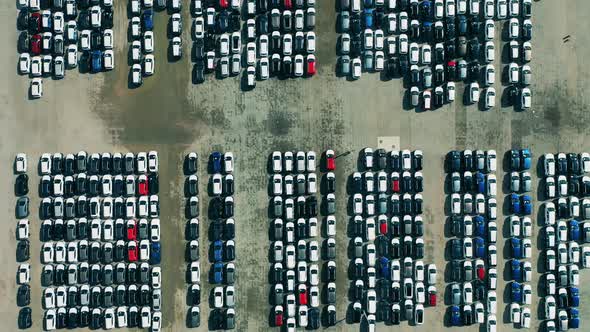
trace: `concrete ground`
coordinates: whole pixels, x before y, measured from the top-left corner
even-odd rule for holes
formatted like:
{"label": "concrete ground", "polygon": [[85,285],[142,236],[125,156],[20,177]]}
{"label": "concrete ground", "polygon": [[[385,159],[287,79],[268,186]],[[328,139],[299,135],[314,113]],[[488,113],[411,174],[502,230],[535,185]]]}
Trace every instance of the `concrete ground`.
{"label": "concrete ground", "polygon": [[[29,80],[16,74],[16,14],[14,1],[0,3],[0,59],[4,74],[0,82],[0,162],[5,171],[0,180],[0,208],[5,232],[0,235],[0,249],[5,250],[0,259],[0,317],[7,330],[16,330],[15,237],[13,178],[9,171],[16,152],[26,152],[29,157],[32,211],[38,207],[39,199],[34,194],[38,177],[32,173],[42,152],[113,151],[159,151],[161,170],[161,199],[163,258],[164,328],[170,331],[185,331],[185,294],[183,249],[184,215],[182,160],[187,151],[197,151],[202,157],[215,150],[233,151],[236,157],[237,291],[237,330],[242,331],[267,331],[269,306],[267,301],[268,287],[267,185],[266,158],[273,150],[314,150],[319,152],[331,147],[339,154],[348,150],[353,152],[337,160],[339,220],[345,220],[346,193],[343,189],[347,177],[355,168],[357,151],[366,146],[376,147],[378,136],[399,136],[402,148],[423,149],[425,156],[425,178],[426,262],[434,262],[443,268],[444,218],[443,158],[452,149],[494,149],[500,153],[512,148],[529,147],[536,158],[546,152],[590,151],[586,125],[590,117],[585,109],[590,103],[590,98],[585,89],[590,72],[585,61],[590,55],[590,24],[586,17],[590,9],[590,2],[581,0],[535,2],[533,9],[533,108],[525,113],[516,113],[510,108],[498,108],[485,112],[456,103],[433,112],[418,113],[402,109],[403,92],[400,81],[381,82],[378,75],[364,75],[360,81],[351,83],[335,76],[335,0],[317,1],[318,74],[310,79],[259,82],[254,92],[240,92],[238,79],[210,80],[199,86],[192,85],[187,41],[183,60],[171,64],[166,61],[165,13],[158,14],[156,21],[156,74],[137,89],[127,89],[126,43],[124,33],[127,23],[123,1],[116,6],[116,71],[94,75],[69,71],[63,81],[45,80],[45,97],[31,102],[27,95]],[[338,260],[338,318],[343,318],[347,306],[346,249],[348,242],[345,223],[339,223],[337,236]],[[32,231],[32,301],[34,330],[40,330],[42,320],[38,232]],[[426,310],[426,322],[420,329],[443,329],[444,305],[441,298],[438,308]],[[582,297],[590,293],[587,272],[582,272]],[[353,331],[359,327],[341,322],[332,330]],[[582,320],[586,319],[590,310],[583,299]],[[30,217],[34,231],[40,224],[35,214]],[[534,314],[533,327],[538,328],[538,317]],[[572,35],[568,43],[561,42],[565,35]],[[185,26],[189,26],[188,13],[185,9]],[[189,32],[186,28],[183,40],[189,41]],[[206,222],[202,222],[201,235],[206,231]],[[204,179],[205,172],[202,166],[198,174]],[[501,329],[511,329],[511,324],[502,324]],[[442,277],[437,288],[444,289]],[[499,312],[506,306],[500,301]],[[400,330],[410,330],[404,323]]]}

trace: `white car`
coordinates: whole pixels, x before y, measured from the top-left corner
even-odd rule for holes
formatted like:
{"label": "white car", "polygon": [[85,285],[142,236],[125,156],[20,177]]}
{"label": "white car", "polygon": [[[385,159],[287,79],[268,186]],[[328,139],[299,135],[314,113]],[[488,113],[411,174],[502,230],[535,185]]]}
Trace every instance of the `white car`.
{"label": "white car", "polygon": [[45,312],[44,319],[44,329],[47,331],[56,330],[57,318],[56,310],[54,309],[50,309]]}
{"label": "white car", "polygon": [[154,36],[152,31],[145,31],[143,35],[143,48],[144,52],[149,53],[153,53],[154,49]]}
{"label": "white car", "polygon": [[484,0],[484,4],[483,13],[485,19],[493,19],[495,15],[495,5],[494,0]]}
{"label": "white car", "polygon": [[480,93],[479,84],[476,82],[474,82],[470,84],[469,85],[468,89],[469,93],[469,102],[472,103],[476,103],[479,101]]}
{"label": "white car", "polygon": [[19,56],[19,73],[22,74],[27,74],[30,72],[31,62],[31,58],[29,54],[27,53],[21,53]]}
{"label": "white car", "polygon": [[101,13],[102,11],[100,6],[92,6],[90,10],[90,20],[92,27],[96,28],[100,28],[101,26],[101,17],[102,17]]}
{"label": "white car", "polygon": [[17,276],[18,276],[17,280],[18,284],[29,284],[30,282],[30,265],[27,263],[23,263],[25,264],[20,264],[17,271],[18,271]]}
{"label": "white car", "polygon": [[149,54],[144,57],[143,62],[143,74],[146,76],[154,75],[153,74],[155,70],[155,58],[153,54]]}
{"label": "white car", "polygon": [[519,22],[517,18],[511,18],[508,23],[509,25],[508,36],[509,38],[514,40],[519,38],[520,34],[520,26]]}
{"label": "white car", "polygon": [[524,307],[522,308],[521,317],[521,322],[520,326],[523,328],[530,328],[531,320],[531,313],[530,308],[526,307]]}

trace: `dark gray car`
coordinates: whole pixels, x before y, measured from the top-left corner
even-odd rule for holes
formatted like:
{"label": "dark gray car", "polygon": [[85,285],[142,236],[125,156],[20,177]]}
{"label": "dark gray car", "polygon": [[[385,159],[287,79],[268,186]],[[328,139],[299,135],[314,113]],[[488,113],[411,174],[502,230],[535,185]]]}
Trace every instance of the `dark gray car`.
{"label": "dark gray car", "polygon": [[196,261],[199,259],[199,247],[198,242],[197,240],[193,240],[186,244],[186,254],[187,260],[191,262]]}
{"label": "dark gray car", "polygon": [[281,197],[275,196],[272,203],[273,209],[273,213],[276,218],[280,218],[282,216],[283,208],[283,201]]}
{"label": "dark gray car", "polygon": [[145,263],[142,263],[140,266],[139,278],[139,282],[143,284],[147,284],[149,280],[149,274],[150,276],[149,269],[149,265]]}
{"label": "dark gray car", "polygon": [[27,218],[29,215],[29,198],[27,197],[19,197],[16,203],[16,210],[15,208],[16,214],[16,218],[23,219],[23,218]]}
{"label": "dark gray car", "polygon": [[236,276],[236,272],[234,263],[229,262],[225,267],[225,282],[228,284],[234,284]]}
{"label": "dark gray car", "polygon": [[326,299],[327,303],[332,304],[334,304],[336,301],[336,284],[332,282],[328,284],[326,288]]}
{"label": "dark gray car", "polygon": [[198,306],[194,306],[190,308],[188,315],[188,326],[191,328],[195,328],[200,326],[200,309]]}

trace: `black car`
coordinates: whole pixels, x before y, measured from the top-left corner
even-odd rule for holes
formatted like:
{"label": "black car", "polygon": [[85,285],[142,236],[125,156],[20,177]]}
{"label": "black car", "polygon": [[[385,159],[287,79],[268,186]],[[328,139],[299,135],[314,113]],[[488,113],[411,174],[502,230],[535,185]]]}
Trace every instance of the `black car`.
{"label": "black car", "polygon": [[410,70],[410,81],[413,86],[420,85],[420,78],[421,80],[420,72],[418,68],[415,67]]}
{"label": "black car", "polygon": [[436,26],[435,24],[434,31],[434,38],[435,42],[442,42],[445,38],[445,31],[443,26],[441,25]]}
{"label": "black car", "polygon": [[51,168],[51,172],[53,175],[62,174],[63,170],[63,159],[61,155],[55,154],[52,158]]}
{"label": "black car", "polygon": [[435,47],[434,52],[434,63],[437,64],[443,64],[445,61],[445,51],[444,47]]}
{"label": "black car", "polygon": [[480,74],[480,67],[477,61],[472,61],[474,62],[469,63],[468,68],[468,74],[469,80],[473,82],[477,82],[479,78]]}
{"label": "black car", "polygon": [[457,239],[453,239],[451,243],[452,249],[452,258],[455,259],[462,259],[463,257],[463,253],[461,240]]}
{"label": "black car", "polygon": [[377,149],[375,152],[376,163],[375,163],[378,168],[378,170],[384,170],[387,166],[387,155],[385,150],[383,149]]}
{"label": "black car", "polygon": [[89,312],[88,308],[81,308],[79,314],[79,327],[84,328],[89,326],[90,314],[90,310]]}
{"label": "black car", "polygon": [[238,11],[233,11],[230,15],[230,28],[232,32],[236,32],[240,30],[241,24],[240,19],[240,15]]}
{"label": "black car", "polygon": [[26,174],[20,174],[16,177],[15,184],[15,194],[18,196],[22,196],[27,195],[29,191],[28,186],[28,175]]}
{"label": "black car", "polygon": [[235,254],[236,256],[235,250],[235,246],[233,245],[229,245],[228,246],[227,241],[224,246],[224,259],[227,261],[231,261],[235,260]]}
{"label": "black car", "polygon": [[443,106],[444,102],[444,95],[443,91],[439,89],[440,90],[435,90],[434,97],[434,106],[435,108],[439,108]]}
{"label": "black car", "polygon": [[230,28],[229,23],[229,14],[227,11],[223,11],[217,15],[216,14],[217,23],[216,21],[217,32],[221,34],[222,33],[226,33],[229,29]]}
{"label": "black car", "polygon": [[512,85],[507,87],[506,88],[506,100],[509,106],[510,104],[511,106],[517,104],[519,95],[519,91],[517,87]]}
{"label": "black car", "polygon": [[223,180],[223,191],[224,195],[229,196],[233,195],[234,193],[234,184],[233,175],[232,177],[226,176]]}
{"label": "black car", "polygon": [[354,35],[355,33],[355,35],[360,33],[362,28],[361,25],[361,20],[359,16],[357,15],[353,15],[350,21],[351,26],[351,30]]}
{"label": "black car", "polygon": [[17,291],[17,305],[22,307],[23,306],[28,306],[30,303],[30,286],[25,284],[20,286],[19,287]]}
{"label": "black car", "polygon": [[90,329],[95,330],[101,328],[102,315],[98,312],[92,312],[91,316],[90,325],[89,323]]}
{"label": "black car", "polygon": [[460,15],[457,17],[458,27],[458,35],[461,36],[465,36],[468,34],[469,30],[469,25],[467,17],[464,15]]}
{"label": "black car", "polygon": [[104,29],[112,29],[113,27],[113,11],[109,9],[106,9],[103,7],[101,23],[101,28]]}
{"label": "black car", "polygon": [[420,10],[419,3],[417,2],[412,2],[411,4],[410,2],[409,15],[411,19],[418,19],[420,15]]}
{"label": "black car", "polygon": [[269,32],[269,26],[268,17],[264,15],[260,15],[259,17],[258,15],[258,22],[257,20],[258,26],[257,25],[258,28],[257,33],[260,34],[268,34]]}
{"label": "black car", "polygon": [[221,221],[215,221],[210,223],[209,229],[210,235],[211,240],[218,240],[222,238],[223,234],[223,225]]}
{"label": "black car", "polygon": [[477,61],[480,57],[480,44],[477,38],[475,38],[470,40],[468,45],[469,55],[472,60]]}
{"label": "black car", "polygon": [[283,57],[282,71],[282,75],[285,77],[291,77],[293,73],[293,65],[292,61],[290,57],[285,57],[284,59]]}
{"label": "black car", "polygon": [[336,280],[336,267],[334,264],[330,264],[326,263],[326,278],[327,282],[335,282]]}
{"label": "black car", "polygon": [[316,308],[311,308],[308,312],[308,317],[309,321],[308,324],[308,328],[313,329],[318,329],[320,326],[320,313],[318,309]]}
{"label": "black car", "polygon": [[306,213],[307,217],[316,217],[317,215],[317,200],[315,196],[308,196],[306,200],[306,204],[305,209],[306,207]]}
{"label": "black car", "polygon": [[57,329],[63,329],[67,327],[67,313],[64,309],[63,311],[58,310],[57,312],[57,316],[56,325]]}
{"label": "black car", "polygon": [[[437,66],[434,71],[434,83],[436,86],[440,86],[444,84],[445,82],[444,72],[444,67],[440,66]],[[436,103],[436,98],[435,100],[435,105]],[[442,105],[442,100],[441,102],[441,107]]]}
{"label": "black car", "polygon": [[31,308],[27,307],[26,308],[22,308],[19,312],[18,319],[18,325],[19,329],[27,329],[31,327],[32,325],[31,315],[32,311]]}
{"label": "black car", "polygon": [[30,257],[30,245],[29,240],[19,240],[17,244],[17,260],[18,262],[22,262],[27,261]]}
{"label": "black car", "polygon": [[401,76],[405,76],[407,74],[409,67],[409,61],[407,56],[408,55],[399,57],[399,71]]}
{"label": "black car", "polygon": [[456,47],[456,43],[455,39],[451,39],[446,41],[444,46],[445,48],[445,55],[446,59],[450,61],[451,60],[457,57]]}
{"label": "black car", "polygon": [[234,239],[235,235],[235,223],[233,222],[229,222],[229,219],[225,221],[225,224],[223,228],[223,237],[227,240],[229,240]]}
{"label": "black car", "polygon": [[578,157],[578,155],[574,153],[568,153],[566,157],[567,157],[567,161],[568,169],[571,174],[579,174],[581,169],[580,168],[580,163]]}
{"label": "black car", "polygon": [[432,22],[423,22],[422,26],[422,30],[421,32],[422,36],[422,40],[427,43],[433,41],[434,37],[433,27],[432,26]]}

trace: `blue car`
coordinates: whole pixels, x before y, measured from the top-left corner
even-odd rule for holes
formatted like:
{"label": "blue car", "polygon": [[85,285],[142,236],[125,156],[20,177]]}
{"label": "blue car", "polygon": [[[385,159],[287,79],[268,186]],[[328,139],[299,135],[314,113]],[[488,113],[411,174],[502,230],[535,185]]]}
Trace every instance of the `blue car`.
{"label": "blue car", "polygon": [[427,1],[423,1],[420,5],[421,5],[420,11],[421,9],[421,14],[425,19],[430,18],[431,18],[432,14],[432,6],[430,1],[426,0]]}
{"label": "blue car", "polygon": [[153,11],[150,9],[146,9],[143,13],[143,17],[142,21],[143,23],[143,27],[144,31],[152,31],[153,29]]}
{"label": "blue car", "polygon": [[513,192],[510,196],[510,207],[511,213],[516,214],[520,214],[521,210],[520,201],[520,199],[518,195],[514,193]]}
{"label": "blue car", "polygon": [[521,163],[521,169],[523,170],[527,170],[531,168],[532,160],[532,155],[529,149],[523,149],[520,151]]}
{"label": "blue car", "polygon": [[569,224],[570,230],[570,239],[573,241],[579,241],[580,239],[580,229],[578,220],[572,219]]}
{"label": "blue car", "polygon": [[365,8],[363,14],[365,26],[366,28],[371,29],[373,28],[373,9],[371,8]]}
{"label": "blue car", "polygon": [[570,308],[569,311],[568,315],[569,317],[569,327],[572,328],[579,328],[580,324],[579,313],[578,309],[574,308]]}
{"label": "blue car", "polygon": [[510,160],[510,166],[511,170],[515,171],[519,171],[521,166],[520,158],[520,154],[518,150],[511,150],[510,155],[511,155]]}
{"label": "blue car", "polygon": [[530,196],[528,195],[523,195],[522,198],[522,210],[523,215],[528,215],[532,214],[532,200]]}
{"label": "blue car", "polygon": [[578,307],[579,305],[580,300],[579,295],[579,289],[576,287],[570,287],[569,290],[569,301],[571,306],[574,307]]}
{"label": "blue car", "polygon": [[485,243],[482,237],[477,237],[474,239],[475,255],[478,258],[485,258]]}
{"label": "blue car", "polygon": [[451,325],[454,326],[460,326],[461,321],[460,314],[460,310],[459,306],[453,305],[451,308]]}
{"label": "blue car", "polygon": [[511,271],[512,279],[518,281],[520,281],[522,276],[521,267],[521,265],[519,261],[515,259],[514,258],[511,262]]}
{"label": "blue car", "polygon": [[485,227],[485,221],[483,217],[484,216],[478,215],[473,218],[473,219],[475,231],[476,236],[482,237],[486,236]]}
{"label": "blue car", "polygon": [[477,172],[476,175],[476,182],[477,192],[483,194],[485,193],[485,177],[483,173],[479,172]]}
{"label": "blue car", "polygon": [[389,260],[389,259],[385,257],[381,257],[379,260],[380,266],[380,271],[381,275],[384,279],[388,279],[390,277]]}
{"label": "blue car", "polygon": [[102,51],[98,50],[96,50],[91,52],[91,72],[94,73],[100,72],[102,69],[102,57],[103,59]]}
{"label": "blue car", "polygon": [[214,173],[221,173],[221,160],[222,156],[220,152],[213,152],[211,155],[210,159],[212,171]]}
{"label": "blue car", "polygon": [[214,264],[213,269],[213,283],[216,284],[221,284],[223,281],[223,263],[219,262],[218,262]]}
{"label": "blue car", "polygon": [[521,239],[514,237],[512,237],[511,240],[512,257],[517,259],[521,259],[522,257],[522,244]]}
{"label": "blue car", "polygon": [[220,262],[222,261],[223,253],[223,244],[221,240],[217,240],[213,243],[213,247],[214,261],[216,262]]}
{"label": "blue car", "polygon": [[511,285],[511,292],[512,302],[520,303],[522,302],[522,298],[521,285],[517,282],[512,282]]}
{"label": "blue car", "polygon": [[151,243],[150,256],[150,264],[160,264],[161,260],[161,246],[159,242],[153,242]]}

